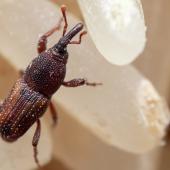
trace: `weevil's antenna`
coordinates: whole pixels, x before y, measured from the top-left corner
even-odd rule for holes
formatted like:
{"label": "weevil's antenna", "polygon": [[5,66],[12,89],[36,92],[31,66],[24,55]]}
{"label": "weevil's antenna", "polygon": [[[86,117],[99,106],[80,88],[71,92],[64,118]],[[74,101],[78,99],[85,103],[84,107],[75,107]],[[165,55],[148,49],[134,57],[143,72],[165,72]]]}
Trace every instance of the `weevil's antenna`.
{"label": "weevil's antenna", "polygon": [[61,11],[64,19],[65,24],[63,30],[63,36],[64,36],[67,30],[68,25],[67,21],[66,12],[66,5],[62,5],[61,7]]}

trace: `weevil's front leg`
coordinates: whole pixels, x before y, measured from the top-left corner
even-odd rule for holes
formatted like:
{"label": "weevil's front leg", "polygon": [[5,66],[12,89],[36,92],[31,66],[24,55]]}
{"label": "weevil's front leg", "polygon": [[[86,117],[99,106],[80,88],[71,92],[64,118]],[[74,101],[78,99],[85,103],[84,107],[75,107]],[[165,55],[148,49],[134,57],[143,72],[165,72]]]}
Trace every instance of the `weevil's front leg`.
{"label": "weevil's front leg", "polygon": [[52,101],[51,101],[49,105],[50,111],[52,118],[54,127],[57,123],[58,117],[57,109],[56,111],[56,109]]}
{"label": "weevil's front leg", "polygon": [[60,29],[63,18],[61,18],[55,27],[54,27],[43,35],[41,36],[38,42],[38,45],[37,50],[39,54],[46,50],[47,46],[47,38],[50,36],[56,31]]}
{"label": "weevil's front leg", "polygon": [[39,168],[40,166],[39,161],[37,157],[38,154],[37,147],[40,137],[41,129],[41,123],[39,119],[38,119],[36,123],[37,123],[37,126],[33,137],[32,144],[34,153],[34,157],[35,161],[38,166]]}
{"label": "weevil's front leg", "polygon": [[102,83],[94,83],[96,82],[91,83],[89,82],[85,79],[80,78],[78,79],[74,79],[67,82],[63,82],[62,85],[66,87],[76,87],[85,85],[89,86],[93,86],[94,87],[98,85],[102,85]]}

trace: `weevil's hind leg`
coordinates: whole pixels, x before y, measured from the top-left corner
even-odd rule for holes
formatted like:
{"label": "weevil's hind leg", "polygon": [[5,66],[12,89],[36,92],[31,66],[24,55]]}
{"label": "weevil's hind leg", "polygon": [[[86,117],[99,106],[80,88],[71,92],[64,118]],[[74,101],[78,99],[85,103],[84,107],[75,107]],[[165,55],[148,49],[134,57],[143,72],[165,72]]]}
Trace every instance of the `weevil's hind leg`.
{"label": "weevil's hind leg", "polygon": [[68,43],[70,44],[81,44],[82,36],[88,33],[86,32],[88,31],[84,31],[80,33],[79,38],[77,41],[72,41]]}
{"label": "weevil's hind leg", "polygon": [[38,166],[39,167],[41,167],[39,163],[38,157],[36,156],[38,156],[38,152],[37,147],[40,137],[41,129],[41,123],[39,119],[38,119],[36,123],[37,123],[37,125],[33,138],[32,143],[34,155],[34,159],[36,163]]}
{"label": "weevil's hind leg", "polygon": [[51,101],[49,105],[50,111],[52,118],[53,122],[53,126],[56,126],[58,118],[58,114],[56,109],[52,101]]}
{"label": "weevil's hind leg", "polygon": [[77,78],[79,79],[74,79],[67,82],[63,82],[62,85],[66,87],[76,87],[85,85],[89,86],[93,86],[94,87],[98,85],[102,85],[102,83],[94,83],[96,82],[91,83],[86,80],[87,79]]}
{"label": "weevil's hind leg", "polygon": [[37,49],[37,50],[39,54],[43,52],[47,49],[47,38],[53,34],[55,32],[60,29],[62,21],[63,21],[63,18],[60,18],[60,19],[56,26],[54,27],[39,38]]}

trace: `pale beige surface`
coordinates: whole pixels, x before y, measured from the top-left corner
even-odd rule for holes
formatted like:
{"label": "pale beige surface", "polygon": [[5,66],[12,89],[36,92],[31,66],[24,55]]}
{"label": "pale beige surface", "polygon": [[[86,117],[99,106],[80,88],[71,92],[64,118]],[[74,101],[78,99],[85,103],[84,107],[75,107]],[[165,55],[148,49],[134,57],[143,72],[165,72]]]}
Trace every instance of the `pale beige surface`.
{"label": "pale beige surface", "polygon": [[[161,140],[165,133],[165,129],[168,122],[168,112],[160,97],[149,82],[136,70],[132,66],[118,67],[110,64],[102,57],[93,44],[89,35],[86,35],[85,39],[80,46],[71,45],[67,48],[70,54],[69,61],[67,65],[67,69],[66,80],[67,80],[77,77],[87,77],[89,81],[96,81],[103,82],[103,85],[95,88],[83,87],[74,89],[72,88],[61,88],[54,98],[58,101],[69,111],[67,114],[71,114],[73,118],[80,122],[90,131],[96,136],[107,144],[121,148],[133,153],[143,153],[161,144]],[[55,24],[61,14],[60,10],[57,10],[54,5],[42,0],[32,1],[23,0],[18,3],[14,1],[3,1],[0,2],[1,8],[1,14],[2,30],[0,30],[0,35],[2,38],[0,42],[0,50],[16,67],[21,68],[25,67],[33,57],[37,56],[36,51],[37,38],[44,32],[50,28]],[[55,44],[57,39],[61,35],[61,31],[56,35],[51,36],[48,47]],[[69,26],[71,27],[79,22],[79,21],[68,15]],[[33,27],[29,27],[30,24],[35,26]],[[131,134],[127,132],[131,130]]]}
{"label": "pale beige surface", "polygon": [[152,81],[156,87],[161,93],[164,96],[169,100],[170,98],[170,50],[169,46],[170,38],[170,22],[169,17],[170,5],[170,1],[168,0],[142,0],[143,4],[146,21],[148,28],[147,32],[148,42],[146,46],[146,48],[141,56],[142,57],[139,57],[135,63],[138,69]]}
{"label": "pale beige surface", "polygon": [[[137,164],[143,161],[146,162],[143,165],[147,166],[147,162],[150,162],[150,160],[154,160],[153,162],[155,162],[159,163],[158,159],[156,158],[156,161],[155,161],[155,157],[157,157],[157,156],[155,153],[154,156],[147,156],[143,157],[143,158],[138,160],[136,165],[135,160],[136,158],[129,161],[132,163],[133,167],[137,166]],[[115,162],[116,164],[116,159],[118,163],[119,164],[120,159],[122,164],[128,160],[127,157],[130,157],[131,160],[131,156],[128,153],[126,158],[126,153],[120,151],[116,149],[115,150],[115,158],[116,156]],[[158,87],[162,89],[164,94],[166,94],[167,94],[167,90],[166,93],[165,93],[164,89],[165,85],[167,88],[167,82],[165,82],[165,84],[158,80],[160,80],[160,79],[164,81],[166,79],[161,79],[162,75],[166,75],[165,73],[164,67],[165,69],[166,67],[162,66],[163,69],[160,69],[164,71],[159,77],[158,75],[154,78],[154,82],[157,84],[158,82]],[[140,67],[141,69],[143,66],[144,65],[148,65],[148,69],[143,71],[146,71],[146,75],[150,75],[151,79],[153,79],[153,73],[155,73],[158,67],[158,64],[155,68],[154,71],[151,71],[151,74],[149,68],[154,65],[152,63],[148,64],[141,62],[142,63]],[[150,16],[151,10],[154,10],[153,5],[155,2],[156,1],[152,2],[151,0],[150,4],[147,0],[144,5],[148,8],[148,13]],[[154,170],[159,166],[156,164],[152,164],[154,165],[149,165],[154,167]],[[155,49],[157,49],[158,46],[159,48],[159,43],[156,47],[155,45]],[[161,57],[160,60],[158,63],[159,64],[162,62]],[[160,54],[159,57],[157,54],[157,50],[156,52],[154,52],[158,57],[159,58]],[[141,170],[145,169],[147,168],[141,167]],[[148,2],[150,6],[147,6],[146,3]],[[110,161],[112,161],[112,157],[111,158],[110,156]],[[159,6],[157,6],[156,10],[156,12],[158,7],[159,9]],[[167,38],[165,37],[164,37],[163,41]],[[167,68],[168,66],[168,62],[164,62],[167,63]],[[159,24],[156,26],[159,27]],[[158,154],[158,157],[159,157],[160,154]],[[44,168],[47,170],[47,167]],[[164,5],[167,6],[168,9],[168,5]],[[165,167],[168,169],[167,167],[168,165]],[[157,3],[159,3],[158,0]],[[10,81],[9,85],[11,83]],[[149,157],[151,158],[149,159],[148,157]],[[118,165],[119,168],[120,165]],[[148,50],[150,49],[149,47]],[[63,133],[59,134],[60,135]],[[98,144],[97,140],[96,141]],[[110,149],[105,149],[108,150]],[[93,154],[92,157],[93,159]],[[109,161],[109,160],[105,160],[108,161]],[[160,169],[163,170],[165,169]],[[163,89],[162,87],[163,85]],[[136,157],[135,155],[134,157]],[[99,161],[98,159],[97,161]],[[118,169],[120,170],[120,168]],[[154,15],[155,17],[155,14]],[[155,19],[156,21],[156,18]],[[152,24],[151,25],[152,27]],[[168,27],[167,28],[168,30]],[[64,132],[64,129],[63,130]],[[62,133],[62,130],[61,131]],[[100,147],[100,144],[99,145]],[[94,157],[95,159],[95,156]],[[132,157],[133,159],[133,156]],[[166,157],[167,159],[167,156]],[[126,167],[126,164],[125,165]]]}
{"label": "pale beige surface", "polygon": [[61,107],[58,107],[60,114],[60,120],[61,122],[59,127],[58,127],[56,136],[53,141],[56,143],[54,152],[57,158],[59,158],[65,162],[69,165],[75,170],[111,170],[115,169],[120,170],[159,170],[157,169],[160,165],[160,158],[161,148],[159,148],[150,153],[146,154],[137,155],[126,152],[115,147],[111,147],[105,144],[91,133],[89,133],[87,129],[81,126],[80,123],[75,120],[70,116],[67,115],[67,111]]}

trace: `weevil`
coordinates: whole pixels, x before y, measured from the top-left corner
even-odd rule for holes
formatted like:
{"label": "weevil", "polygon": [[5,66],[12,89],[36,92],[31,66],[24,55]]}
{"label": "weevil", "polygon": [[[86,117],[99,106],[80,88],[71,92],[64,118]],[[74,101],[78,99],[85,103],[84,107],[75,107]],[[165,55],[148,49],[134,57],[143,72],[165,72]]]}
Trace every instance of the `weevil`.
{"label": "weevil", "polygon": [[[67,33],[67,28],[68,26],[66,14],[66,6],[62,4],[61,8],[62,16],[57,24],[53,28],[39,38],[37,49],[38,53],[38,57],[32,60],[31,62],[20,77],[16,82],[13,87],[8,96],[0,105],[0,132],[2,139],[8,142],[13,142],[25,134],[30,127],[35,123],[37,124],[35,132],[32,141],[35,162],[40,166],[39,161],[37,157],[37,147],[40,137],[41,128],[41,124],[40,119],[46,111],[49,106],[54,124],[56,124],[57,120],[57,111],[53,104],[51,100],[53,95],[61,86],[70,87],[76,87],[80,86],[85,85],[93,86],[100,85],[100,83],[90,83],[85,79],[81,78],[77,79],[73,79],[69,81],[65,81],[66,70],[66,66],[68,58],[67,46],[70,44],[80,44],[81,42],[82,36],[86,34],[86,31],[82,31],[83,29],[83,24],[79,23],[76,25]],[[60,29],[62,21],[64,21],[64,25],[62,37],[59,40],[53,47],[47,49],[47,41],[48,37],[52,35],[56,31]],[[72,38],[78,34],[80,32],[78,41],[72,41]]]}

